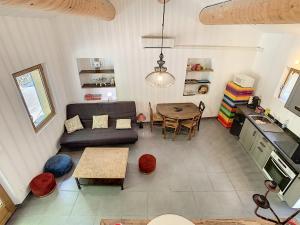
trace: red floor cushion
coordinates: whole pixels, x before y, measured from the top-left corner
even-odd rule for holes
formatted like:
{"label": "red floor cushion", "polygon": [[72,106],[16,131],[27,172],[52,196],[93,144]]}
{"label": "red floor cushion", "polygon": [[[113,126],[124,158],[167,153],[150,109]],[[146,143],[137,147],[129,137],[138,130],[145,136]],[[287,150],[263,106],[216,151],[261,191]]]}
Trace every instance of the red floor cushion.
{"label": "red floor cushion", "polygon": [[146,173],[150,173],[154,171],[156,167],[156,159],[153,155],[147,154],[143,155],[139,158],[139,168],[141,172]]}
{"label": "red floor cushion", "polygon": [[38,197],[42,197],[47,195],[52,192],[55,188],[56,187],[56,183],[54,175],[50,173],[43,173],[33,178],[29,185],[31,190],[34,195]]}

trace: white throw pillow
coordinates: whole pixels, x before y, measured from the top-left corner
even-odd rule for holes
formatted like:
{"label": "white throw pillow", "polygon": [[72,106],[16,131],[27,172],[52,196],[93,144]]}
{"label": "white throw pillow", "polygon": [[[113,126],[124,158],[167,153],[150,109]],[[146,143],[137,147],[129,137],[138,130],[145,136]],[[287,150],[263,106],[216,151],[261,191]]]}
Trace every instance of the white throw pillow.
{"label": "white throw pillow", "polygon": [[71,133],[81,129],[85,129],[84,128],[82,124],[78,115],[76,115],[76,116],[72,118],[65,121],[65,125],[67,132],[67,133]]}
{"label": "white throw pillow", "polygon": [[108,128],[108,115],[101,115],[99,116],[93,116],[93,122],[92,129],[101,128]]}
{"label": "white throw pillow", "polygon": [[116,124],[116,129],[131,129],[131,119],[117,119]]}

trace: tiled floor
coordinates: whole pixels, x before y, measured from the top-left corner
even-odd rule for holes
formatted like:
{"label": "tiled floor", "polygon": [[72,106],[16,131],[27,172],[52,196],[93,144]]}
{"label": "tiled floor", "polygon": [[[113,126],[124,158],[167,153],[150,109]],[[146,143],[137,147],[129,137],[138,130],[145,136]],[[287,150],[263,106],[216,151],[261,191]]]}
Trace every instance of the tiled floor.
{"label": "tiled floor", "polygon": [[[74,179],[70,177],[71,173],[59,180],[58,189],[48,197],[40,199],[30,196],[17,211],[9,223],[17,225],[99,225],[101,218],[152,218],[165,213],[174,213],[190,218],[248,218],[255,217],[253,211],[252,195],[257,192],[261,193],[265,191],[263,184],[264,178],[253,162],[244,151],[236,139],[214,119],[201,121],[201,130],[191,141],[187,141],[187,136],[181,134],[175,141],[162,139],[159,127],[152,134],[147,127],[139,130],[139,141],[134,145],[130,146],[128,172],[125,182],[125,190],[121,191],[120,187],[96,186],[84,186],[80,192],[77,188]],[[151,153],[157,157],[157,168],[155,172],[149,175],[140,174],[137,165],[138,158],[144,153]],[[285,216],[292,211],[285,203],[280,201],[276,195],[271,195],[271,202],[281,216]],[[76,163],[83,152],[68,152]]]}

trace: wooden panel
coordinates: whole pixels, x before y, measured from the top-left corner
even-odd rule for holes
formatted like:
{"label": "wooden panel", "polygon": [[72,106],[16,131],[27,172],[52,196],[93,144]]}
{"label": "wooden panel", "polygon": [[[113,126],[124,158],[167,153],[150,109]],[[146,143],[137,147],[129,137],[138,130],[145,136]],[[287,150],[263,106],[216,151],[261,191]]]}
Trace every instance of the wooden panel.
{"label": "wooden panel", "polygon": [[233,0],[222,3],[206,7],[200,13],[199,18],[202,23],[208,25],[240,24],[289,24],[300,23],[300,0],[237,0]]}
{"label": "wooden panel", "polygon": [[89,16],[100,18],[106,20],[110,20],[114,19],[116,11],[114,7],[109,0],[71,0],[67,1],[63,0],[43,0],[45,1],[37,0],[0,0],[0,4],[15,5],[19,5],[27,7],[49,11],[55,11],[80,15]]}
{"label": "wooden panel", "polygon": [[15,210],[15,206],[5,191],[0,184],[0,225],[4,225],[13,213]]}

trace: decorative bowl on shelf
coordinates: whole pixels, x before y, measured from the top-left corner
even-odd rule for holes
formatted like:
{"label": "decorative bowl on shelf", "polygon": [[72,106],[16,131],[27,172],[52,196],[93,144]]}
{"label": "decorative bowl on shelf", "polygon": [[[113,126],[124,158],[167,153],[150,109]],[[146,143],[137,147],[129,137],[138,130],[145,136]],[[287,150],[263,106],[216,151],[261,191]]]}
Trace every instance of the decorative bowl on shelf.
{"label": "decorative bowl on shelf", "polygon": [[200,94],[204,94],[208,93],[209,89],[209,86],[205,84],[206,85],[200,85],[199,89],[198,90],[199,95]]}

